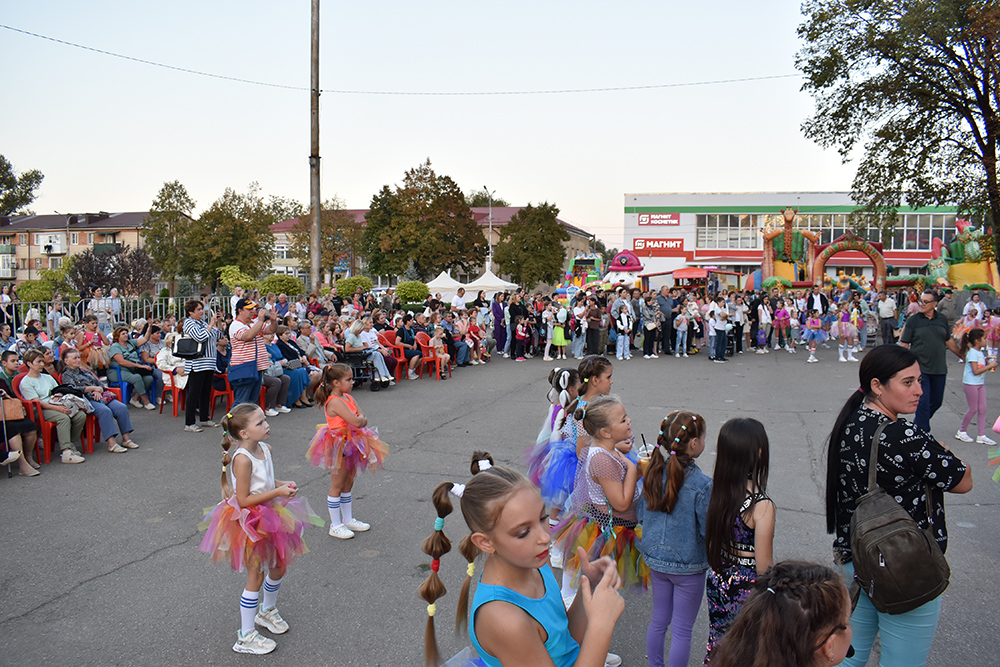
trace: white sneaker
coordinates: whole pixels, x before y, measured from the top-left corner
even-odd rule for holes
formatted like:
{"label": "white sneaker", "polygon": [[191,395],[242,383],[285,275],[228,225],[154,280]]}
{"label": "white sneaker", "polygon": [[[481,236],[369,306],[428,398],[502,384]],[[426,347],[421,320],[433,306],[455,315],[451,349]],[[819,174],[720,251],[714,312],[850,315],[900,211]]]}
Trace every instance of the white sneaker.
{"label": "white sneaker", "polygon": [[144,409],[149,410],[155,410],[156,408],[155,404],[151,402],[150,402],[143,405],[141,404]]}
{"label": "white sneaker", "polygon": [[143,408],[143,406],[141,402],[137,397],[133,397],[130,401],[130,405],[137,408]]}
{"label": "white sneaker", "polygon": [[264,414],[268,417],[272,417],[276,416],[280,414],[278,410],[271,408],[273,409],[270,409],[266,410]]}
{"label": "white sneaker", "polygon": [[354,537],[355,533],[343,524],[339,524],[335,526],[331,526],[329,530],[329,535],[341,539],[350,539]]}
{"label": "white sneaker", "polygon": [[275,607],[272,607],[267,610],[260,609],[255,616],[255,624],[260,625],[266,628],[271,632],[275,634],[283,634],[288,631],[289,627],[287,622],[282,618]]}
{"label": "white sneaker", "polygon": [[652,358],[657,359],[660,357],[655,353],[651,355]]}
{"label": "white sneaker", "polygon": [[985,435],[981,435],[976,438],[976,443],[980,444],[991,445],[995,445],[998,443]]}
{"label": "white sneaker", "polygon": [[775,344],[773,348],[775,350],[781,349],[779,348],[781,347],[777,344]]}
{"label": "white sneaker", "polygon": [[686,353],[685,352],[682,356],[685,358],[687,358],[690,356]]}
{"label": "white sneaker", "polygon": [[271,653],[276,647],[276,642],[269,638],[262,636],[255,629],[245,635],[239,632],[237,641],[233,646],[233,652],[242,653],[261,655]]}
{"label": "white sneaker", "polygon": [[352,520],[342,525],[346,526],[350,530],[354,532],[364,532],[369,530],[371,526],[367,523],[359,520],[354,517]]}
{"label": "white sneaker", "polygon": [[681,356],[681,354],[679,353],[675,353],[675,358],[680,358]]}
{"label": "white sneaker", "polygon": [[814,363],[818,362],[818,360],[814,355],[810,355],[808,359],[807,358],[807,363]]}
{"label": "white sneaker", "polygon": [[417,380],[418,376],[416,372],[412,370],[409,370],[407,376],[409,380]]}
{"label": "white sneaker", "polygon": [[285,406],[279,406],[276,408],[279,413],[289,413],[293,411],[289,408]]}
{"label": "white sneaker", "polygon": [[207,421],[201,422],[201,426],[204,427],[215,428],[220,426],[220,424],[215,422],[211,420]]}
{"label": "white sneaker", "polygon": [[854,355],[852,351],[849,351],[847,360],[853,362],[857,362],[859,361]]}
{"label": "white sneaker", "polygon": [[605,663],[606,667],[619,667],[622,665],[622,661],[620,657],[616,654],[608,652]]}
{"label": "white sneaker", "polygon": [[504,358],[510,358],[510,357],[509,353],[505,352],[503,355]]}
{"label": "white sneaker", "polygon": [[555,360],[551,357],[545,356],[547,357],[543,357],[543,361],[553,361]]}
{"label": "white sneaker", "polygon": [[81,463],[85,461],[84,457],[76,453],[71,449],[67,449],[62,451],[61,458],[61,463],[70,463],[72,464]]}
{"label": "white sneaker", "polygon": [[191,424],[193,425],[188,425],[184,427],[185,432],[194,432],[196,433],[204,430],[196,424]]}
{"label": "white sneaker", "polygon": [[954,437],[957,439],[964,442],[974,442],[973,438],[969,436],[967,432],[959,430]]}

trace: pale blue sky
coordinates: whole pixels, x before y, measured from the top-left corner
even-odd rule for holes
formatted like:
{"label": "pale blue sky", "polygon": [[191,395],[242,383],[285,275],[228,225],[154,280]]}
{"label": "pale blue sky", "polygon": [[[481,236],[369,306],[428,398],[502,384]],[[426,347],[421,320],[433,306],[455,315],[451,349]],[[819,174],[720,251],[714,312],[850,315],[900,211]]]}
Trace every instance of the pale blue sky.
{"label": "pale blue sky", "polygon": [[[554,201],[564,218],[621,247],[624,193],[849,190],[854,168],[804,138],[798,126],[813,108],[797,77],[764,81],[633,91],[554,95],[437,97],[323,94],[320,107],[324,198],[338,194],[351,209],[367,207],[374,193],[429,156],[437,172],[450,175],[465,192],[486,185],[514,204]],[[415,91],[537,90],[649,85],[793,74],[800,6],[795,2],[443,2],[336,2],[322,1],[321,84],[324,89]],[[38,168],[47,176],[33,207],[38,213],[145,210],[165,180],[180,179],[203,210],[229,186],[241,191],[254,180],[268,193],[308,201],[309,93],[224,81],[133,63],[0,29],[6,102],[0,110],[0,151],[20,170]],[[309,0],[271,1],[78,2],[37,0],[5,4],[0,23],[133,57],[234,77],[309,87]]]}

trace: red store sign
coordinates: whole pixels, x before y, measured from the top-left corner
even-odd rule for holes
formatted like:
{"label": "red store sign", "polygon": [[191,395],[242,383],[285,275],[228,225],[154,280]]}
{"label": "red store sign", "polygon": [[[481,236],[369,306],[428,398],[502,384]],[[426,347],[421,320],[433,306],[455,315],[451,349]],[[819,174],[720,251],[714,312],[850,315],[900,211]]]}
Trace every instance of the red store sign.
{"label": "red store sign", "polygon": [[684,256],[684,248],[683,239],[647,238],[637,238],[633,240],[633,250],[639,257],[680,257]]}
{"label": "red store sign", "polygon": [[640,226],[651,225],[659,225],[680,226],[680,213],[640,213],[638,216],[638,223]]}

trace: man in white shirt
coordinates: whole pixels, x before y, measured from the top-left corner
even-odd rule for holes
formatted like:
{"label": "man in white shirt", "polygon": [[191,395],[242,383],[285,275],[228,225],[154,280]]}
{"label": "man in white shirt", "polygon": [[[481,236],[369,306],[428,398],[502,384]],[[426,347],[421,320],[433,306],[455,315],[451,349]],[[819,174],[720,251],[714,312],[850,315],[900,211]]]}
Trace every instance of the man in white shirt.
{"label": "man in white shirt", "polygon": [[111,313],[111,301],[103,296],[103,291],[99,286],[93,290],[93,298],[87,303],[87,309],[98,318],[98,326],[105,335],[110,335],[111,329],[109,320]]}
{"label": "man in white shirt", "polygon": [[242,287],[238,285],[234,287],[234,291],[231,300],[231,310],[235,319],[238,313],[237,304],[240,299],[243,298],[244,292]]}
{"label": "man in white shirt", "polygon": [[452,311],[464,310],[466,307],[465,294],[466,292],[464,288],[459,288],[456,295],[452,298],[451,303],[451,307]]}
{"label": "man in white shirt", "polygon": [[876,304],[882,338],[882,344],[886,345],[895,343],[894,330],[897,319],[897,305],[894,299],[887,296],[885,292],[880,292]]}

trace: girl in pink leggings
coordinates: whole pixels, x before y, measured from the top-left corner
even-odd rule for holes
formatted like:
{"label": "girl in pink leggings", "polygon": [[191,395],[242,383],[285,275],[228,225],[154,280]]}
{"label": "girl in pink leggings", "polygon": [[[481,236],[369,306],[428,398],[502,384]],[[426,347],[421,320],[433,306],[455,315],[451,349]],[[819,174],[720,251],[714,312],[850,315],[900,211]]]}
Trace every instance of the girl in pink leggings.
{"label": "girl in pink leggings", "polygon": [[979,435],[975,442],[982,444],[992,445],[996,442],[986,436],[986,412],[987,406],[983,374],[997,367],[996,359],[987,361],[983,351],[986,341],[984,329],[976,327],[965,332],[962,337],[960,351],[966,362],[963,377],[963,387],[968,403],[969,409],[963,419],[961,427],[954,437],[965,442],[973,442],[967,431],[972,419],[978,412],[977,423]]}

